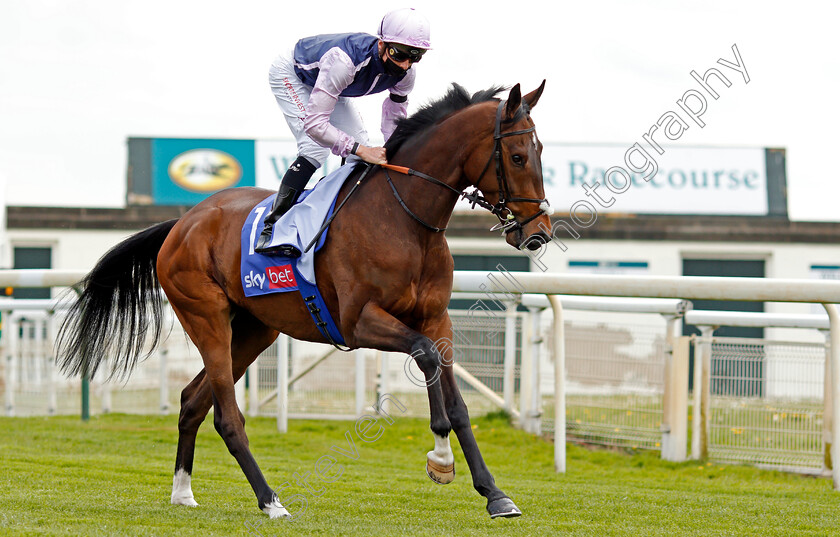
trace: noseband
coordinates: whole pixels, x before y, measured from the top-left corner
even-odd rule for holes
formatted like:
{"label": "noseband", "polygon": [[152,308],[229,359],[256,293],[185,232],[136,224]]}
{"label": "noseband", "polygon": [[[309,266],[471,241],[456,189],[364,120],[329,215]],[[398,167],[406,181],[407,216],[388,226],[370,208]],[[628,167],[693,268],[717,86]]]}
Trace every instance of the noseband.
{"label": "noseband", "polygon": [[[396,198],[405,211],[414,219],[428,230],[435,232],[443,232],[447,228],[438,228],[427,223],[410,210],[398,192],[388,173],[389,170],[416,176],[453,191],[461,198],[468,200],[473,208],[477,205],[496,215],[500,222],[491,228],[491,231],[504,230],[505,234],[518,230],[544,213],[551,214],[548,200],[531,198],[515,197],[511,196],[502,156],[502,138],[535,132],[535,127],[502,133],[501,128],[503,109],[507,101],[501,101],[497,107],[494,130],[494,149],[478,178],[478,183],[485,174],[494,160],[498,187],[498,200],[497,204],[491,204],[480,192],[477,188],[470,192],[463,192],[431,176],[406,167],[384,164],[386,178]],[[540,209],[534,214],[519,222],[507,204],[516,202],[540,204]]]}

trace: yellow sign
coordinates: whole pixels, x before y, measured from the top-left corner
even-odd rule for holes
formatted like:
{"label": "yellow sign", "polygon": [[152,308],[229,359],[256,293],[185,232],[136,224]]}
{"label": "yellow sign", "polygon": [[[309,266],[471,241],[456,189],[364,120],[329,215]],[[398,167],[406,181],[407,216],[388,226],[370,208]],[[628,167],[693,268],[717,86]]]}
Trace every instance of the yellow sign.
{"label": "yellow sign", "polygon": [[182,188],[195,192],[212,192],[233,186],[242,178],[242,166],[234,157],[227,153],[213,149],[194,149],[180,154],[171,161],[168,168],[169,175],[173,182]]}

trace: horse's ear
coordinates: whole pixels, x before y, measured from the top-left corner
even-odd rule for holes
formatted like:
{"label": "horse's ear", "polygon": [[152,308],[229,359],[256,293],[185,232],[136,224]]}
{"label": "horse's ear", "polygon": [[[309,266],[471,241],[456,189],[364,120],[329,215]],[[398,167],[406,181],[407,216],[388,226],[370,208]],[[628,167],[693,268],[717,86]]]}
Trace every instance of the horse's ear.
{"label": "horse's ear", "polygon": [[524,100],[529,108],[533,108],[537,103],[544,89],[546,81],[544,79],[540,86],[535,90],[528,94],[524,96]]}
{"label": "horse's ear", "polygon": [[510,91],[507,101],[506,107],[505,114],[507,118],[512,118],[515,114],[521,105],[521,95],[520,84],[517,83]]}

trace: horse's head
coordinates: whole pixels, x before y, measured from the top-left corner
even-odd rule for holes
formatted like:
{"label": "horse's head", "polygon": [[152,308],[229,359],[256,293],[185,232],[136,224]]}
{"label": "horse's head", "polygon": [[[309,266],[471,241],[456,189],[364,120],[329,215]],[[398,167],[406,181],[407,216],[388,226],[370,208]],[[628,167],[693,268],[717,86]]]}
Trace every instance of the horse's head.
{"label": "horse's head", "polygon": [[[493,108],[493,137],[478,145],[472,152],[464,168],[467,176],[482,193],[485,201],[492,205],[491,210],[501,221],[493,230],[504,230],[507,242],[514,247],[535,250],[551,240],[545,231],[551,228],[549,216],[553,211],[545,198],[541,160],[542,145],[537,136],[530,112],[540,98],[545,85],[544,80],[540,87],[523,97],[518,83],[512,88],[506,101],[502,101]],[[494,105],[488,103],[487,110]]]}

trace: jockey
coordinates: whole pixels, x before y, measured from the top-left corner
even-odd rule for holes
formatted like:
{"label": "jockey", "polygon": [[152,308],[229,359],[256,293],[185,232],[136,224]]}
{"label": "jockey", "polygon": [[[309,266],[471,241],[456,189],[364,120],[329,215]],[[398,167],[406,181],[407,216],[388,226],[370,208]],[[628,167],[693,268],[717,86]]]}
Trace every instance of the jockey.
{"label": "jockey", "polygon": [[288,245],[269,247],[274,223],[295,203],[315,170],[323,164],[330,152],[343,158],[353,155],[371,164],[386,164],[385,148],[370,147],[367,132],[351,98],[385,91],[389,92],[382,105],[381,130],[386,141],[393,132],[396,119],[406,116],[408,95],[414,87],[416,70],[410,69],[430,47],[429,21],[412,8],[391,11],[383,17],[377,36],[361,33],[319,35],[302,39],[296,43],[292,54],[278,56],[271,66],[269,79],[272,91],[297,142],[298,156],[283,177],[278,193],[255,248],[258,253],[277,253],[296,258],[301,254],[295,247]]}

